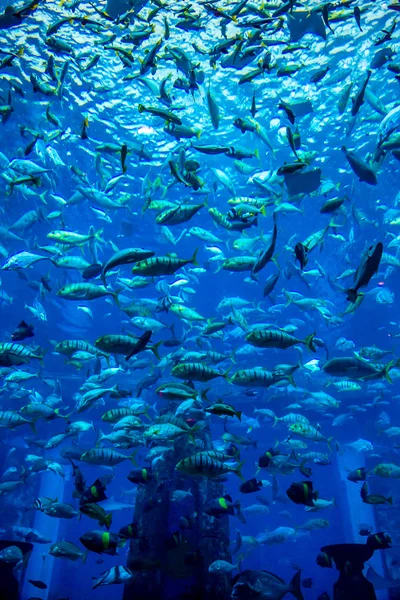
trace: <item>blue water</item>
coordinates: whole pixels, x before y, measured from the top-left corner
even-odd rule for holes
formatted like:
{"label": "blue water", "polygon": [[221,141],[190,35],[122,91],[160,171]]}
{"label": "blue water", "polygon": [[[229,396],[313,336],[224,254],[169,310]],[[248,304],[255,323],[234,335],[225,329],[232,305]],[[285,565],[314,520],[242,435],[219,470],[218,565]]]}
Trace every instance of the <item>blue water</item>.
{"label": "blue water", "polygon": [[[342,315],[350,303],[333,282],[347,269],[356,269],[366,248],[381,240],[385,251],[395,257],[397,248],[387,246],[397,236],[399,163],[390,151],[377,169],[377,186],[358,181],[340,148],[345,145],[364,160],[373,160],[381,119],[399,104],[399,83],[385,65],[373,71],[368,88],[384,105],[381,115],[365,100],[350,135],[346,135],[350,120],[351,100],[341,116],[336,105],[345,85],[353,81],[351,96],[360,88],[376,49],[398,47],[398,31],[382,46],[372,46],[382,29],[390,29],[395,13],[372,1],[362,14],[363,32],[359,31],[350,10],[361,3],[351,2],[348,21],[333,23],[334,35],[327,30],[327,40],[308,34],[299,43],[306,48],[284,55],[281,45],[270,46],[272,68],[240,87],[238,78],[255,67],[264,50],[243,70],[210,68],[208,57],[199,52],[223,40],[218,18],[209,16],[200,3],[191,3],[203,26],[201,32],[178,29],[174,11],[187,5],[181,1],[162,8],[152,21],[156,31],[133,52],[132,68],[124,68],[116,51],[95,43],[102,34],[116,34],[115,46],[129,29],[96,15],[91,5],[81,2],[78,8],[43,3],[17,27],[4,30],[3,50],[21,54],[0,71],[0,104],[9,105],[7,81],[15,78],[24,94],[12,93],[13,112],[1,127],[1,262],[24,250],[48,257],[49,233],[60,228],[86,235],[91,227],[102,232],[95,256],[89,245],[59,251],[103,264],[116,251],[131,247],[150,249],[158,256],[173,254],[188,260],[196,250],[201,272],[189,264],[175,274],[153,279],[147,289],[123,290],[117,277],[131,277],[130,264],[107,277],[108,288],[119,292],[119,305],[172,295],[207,319],[227,319],[230,311],[216,311],[223,298],[241,297],[249,302],[242,313],[249,327],[264,323],[279,328],[294,324],[293,335],[301,340],[314,332],[324,343],[330,358],[350,355],[368,345],[391,351],[381,362],[396,359],[398,330],[397,301],[400,291],[396,269],[384,260],[365,290],[364,300],[353,314]],[[209,401],[224,400],[254,419],[254,409],[270,408],[279,418],[290,412],[301,413],[328,438],[333,437],[330,466],[311,464],[313,486],[325,500],[335,498],[336,506],[314,513],[290,502],[285,493],[291,482],[304,480],[300,472],[277,477],[284,502],[273,501],[269,485],[259,494],[240,495],[236,475],[228,475],[225,491],[244,508],[257,503],[256,495],[269,499],[269,514],[246,514],[246,525],[230,516],[230,535],[233,546],[237,528],[243,536],[256,536],[281,526],[295,528],[311,518],[326,518],[331,526],[308,533],[301,531],[280,545],[259,545],[242,560],[241,568],[268,569],[289,582],[298,566],[304,578],[313,577],[313,588],[302,589],[305,600],[315,599],[326,589],[330,594],[337,571],[318,568],[314,559],[324,544],[366,541],[358,535],[358,523],[367,521],[374,531],[386,528],[396,545],[397,511],[400,490],[396,479],[370,478],[370,493],[393,496],[393,505],[377,515],[360,501],[358,484],[346,483],[346,469],[398,462],[397,437],[389,437],[383,429],[398,426],[398,368],[391,369],[391,379],[361,380],[359,391],[339,394],[322,368],[328,357],[324,348],[311,355],[302,345],[287,349],[258,349],[245,344],[245,333],[235,321],[220,337],[200,337],[203,322],[190,324],[170,312],[155,312],[150,315],[166,325],[151,336],[154,343],[170,338],[172,324],[186,351],[211,350],[235,355],[235,364],[229,359],[213,366],[231,377],[237,369],[260,367],[270,370],[277,364],[318,361],[315,373],[303,366],[293,374],[297,389],[287,385],[257,390],[254,397],[222,378],[194,385],[199,389],[210,387]],[[99,426],[107,434],[112,428],[101,421],[101,414],[119,404],[107,396],[81,415],[74,412],[80,387],[98,366],[95,358],[77,369],[53,350],[56,343],[71,338],[93,343],[104,334],[142,334],[147,327],[139,330],[111,298],[73,302],[56,295],[61,286],[83,281],[78,270],[57,268],[46,260],[26,269],[1,270],[1,342],[7,342],[22,319],[34,326],[35,337],[21,342],[47,350],[41,367],[37,361],[15,367],[41,376],[16,385],[3,383],[0,398],[1,410],[19,411],[28,402],[50,403],[54,385],[61,414],[73,412],[71,421],[87,420],[94,428],[80,436],[79,445],[85,449],[93,447]],[[32,509],[34,498],[48,496],[75,505],[71,465],[58,454],[72,439],[47,452],[32,444],[33,433],[27,424],[15,430],[1,429],[1,481],[15,480],[30,467],[29,454],[62,464],[63,477],[50,471],[29,475],[23,487],[0,497],[2,537],[10,537],[10,526],[32,527],[57,540],[79,543],[79,536],[99,526],[87,517],[55,520]],[[233,194],[215,177],[214,168],[224,171],[239,198],[265,197],[265,212],[245,235],[265,238],[254,247],[254,256],[269,242],[273,210],[278,209],[275,259],[281,274],[271,298],[263,298],[264,280],[278,269],[272,261],[253,280],[248,272],[231,273],[221,268],[224,259],[251,253],[234,251],[232,243],[242,235],[216,226],[207,210],[212,207],[227,215]],[[49,557],[49,545],[35,545],[29,577],[47,582],[46,592],[25,583],[22,598],[37,597],[44,599],[122,598],[122,586],[100,587],[92,592],[93,579],[114,565],[127,565],[127,549],[114,557],[90,553],[85,564]],[[296,118],[302,152],[316,153],[310,168],[321,168],[323,185],[333,184],[325,195],[321,187],[312,193],[289,197],[283,178],[274,174],[279,167],[296,160],[286,138],[287,116],[277,105],[282,98],[289,103],[311,100],[313,113]],[[186,125],[202,131],[198,144],[242,147],[259,152],[259,157],[244,160],[269,187],[264,193],[224,155],[210,156],[193,151],[190,140],[178,141],[163,131],[164,121],[137,109],[138,104],[176,111]],[[107,27],[98,35],[78,24],[63,26],[55,35],[72,45],[74,56],[54,53],[57,73],[70,60],[61,98],[33,92],[29,79],[32,71],[54,86],[43,74],[51,50],[45,43],[47,27],[63,16],[89,16]],[[77,204],[67,204],[79,185],[86,185],[70,171],[78,167],[91,185],[102,190],[109,179],[121,174],[120,155],[101,154],[101,175],[95,147],[105,143],[134,144],[142,144],[151,161],[128,153],[126,174],[108,195],[114,200],[130,195],[125,209],[104,209],[105,221],[91,208],[102,209],[86,198]],[[141,401],[161,411],[166,403],[154,394],[157,386],[170,380],[176,348],[161,347],[161,379],[135,399],[136,383],[157,369],[157,359],[148,351],[138,356],[148,359],[144,369],[130,371],[121,355],[114,359],[127,370],[103,384],[133,391],[120,405]],[[228,432],[251,437],[258,447],[240,448],[245,479],[254,477],[259,456],[289,436],[286,424],[261,419],[250,431],[235,419],[229,419]],[[140,61],[164,34],[164,17],[168,18],[171,34],[158,53],[158,68],[144,77],[158,84],[168,75],[172,109],[161,104],[143,83],[123,78],[138,73]],[[177,243],[166,238],[153,210],[144,210],[146,190],[153,200],[206,205],[187,223],[168,226]],[[21,157],[33,134],[20,135],[22,126],[42,134],[27,159],[49,171],[37,185],[10,187],[10,160]],[[127,461],[113,468],[115,476],[106,494],[133,507],[113,512],[112,532],[132,521],[135,486],[125,479],[132,465]],[[194,96],[170,85],[182,75],[171,60],[162,59],[168,46],[181,47],[205,75]],[[297,275],[287,277],[295,262],[294,245],[327,226],[331,217],[335,226],[326,230],[323,243],[311,251],[305,271],[308,285]],[[197,192],[174,179],[167,161],[176,161],[181,148],[186,148],[186,159],[197,160],[203,187]],[[307,397],[307,391],[325,391],[340,401],[340,407],[319,410],[289,409],[289,405]],[[249,118],[253,91],[256,95],[257,121],[266,131],[276,154],[256,135],[233,127],[235,117]],[[329,315],[286,305],[285,291],[320,300]],[[65,432],[65,421],[57,419],[36,424],[36,440]],[[221,111],[218,131],[212,127],[205,97],[209,86]],[[206,244],[182,230],[193,227],[207,229],[223,242]],[[333,215],[319,213],[323,202],[336,196],[347,196],[342,208]],[[287,60],[302,67],[293,77],[277,77],[275,70]],[[60,121],[62,134],[49,142],[48,135],[56,129],[45,117],[47,104]],[[88,485],[106,469],[80,463]],[[228,38],[240,33],[240,23],[254,16],[249,10],[228,26]],[[25,213],[36,210],[37,220],[24,229],[12,227]],[[309,84],[310,75],[328,63],[331,69],[321,83]],[[213,441],[223,434],[223,421],[214,416],[209,419]],[[347,445],[360,439],[369,441],[374,448],[358,454]],[[99,52],[100,62],[83,74],[77,66]],[[396,546],[385,554],[391,576],[395,576]],[[307,451],[329,452],[326,444],[307,441]],[[280,201],[293,203],[301,212],[279,212]],[[277,39],[289,41],[286,12]],[[194,294],[170,285],[183,276]],[[332,421],[343,412],[353,417],[341,426],[333,426]],[[45,148],[56,150],[62,164],[55,164]],[[88,117],[87,140],[81,139],[82,121]],[[147,449],[141,446],[136,458],[142,466]],[[150,2],[140,13],[145,19],[155,6]],[[256,478],[272,482],[269,471],[261,471]],[[352,277],[336,281],[344,288],[351,287]],[[219,1],[216,6],[228,11],[235,5]],[[385,428],[376,424],[385,411]],[[345,337],[346,351],[336,343]],[[7,231],[12,231],[21,239],[10,239]],[[49,291],[39,280],[47,276]],[[270,12],[280,7],[279,3],[265,9]],[[43,318],[28,309],[36,306]],[[91,316],[77,307],[90,307]],[[140,20],[128,28],[141,28]],[[262,7],[258,0],[248,5]]]}

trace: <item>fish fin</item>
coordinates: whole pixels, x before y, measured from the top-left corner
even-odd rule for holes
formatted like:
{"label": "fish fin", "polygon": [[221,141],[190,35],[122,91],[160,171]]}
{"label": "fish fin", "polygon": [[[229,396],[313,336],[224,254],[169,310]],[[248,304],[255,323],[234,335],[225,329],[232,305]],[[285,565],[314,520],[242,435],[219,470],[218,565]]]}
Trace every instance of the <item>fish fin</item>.
{"label": "fish fin", "polygon": [[347,296],[347,300],[353,303],[353,305],[356,301],[358,297],[357,291],[356,291],[352,288],[348,288],[350,289],[346,289],[345,292]]}
{"label": "fish fin", "polygon": [[229,373],[231,369],[230,366],[222,375],[226,380],[227,381],[230,383],[231,383],[231,379],[229,377]]}
{"label": "fish fin", "polygon": [[138,451],[138,449],[135,449],[129,457],[129,458],[134,465],[137,466],[138,466],[137,463],[136,458],[135,458]]}
{"label": "fish fin", "polygon": [[105,436],[101,429],[99,428],[97,431],[97,436],[95,442],[95,447],[98,447]]}
{"label": "fish fin", "polygon": [[111,293],[112,296],[118,308],[120,308],[120,304],[118,296],[121,291],[123,290],[119,289]]}
{"label": "fish fin", "polygon": [[305,460],[303,461],[302,461],[299,467],[300,472],[306,477],[311,477],[312,473],[312,469],[304,466],[306,462]]}
{"label": "fish fin", "polygon": [[245,481],[245,479],[243,475],[242,474],[241,470],[245,462],[246,461],[241,461],[237,466],[234,471],[237,476],[243,481]]}
{"label": "fish fin", "polygon": [[201,390],[200,395],[202,400],[207,402],[209,401],[207,397],[207,393],[209,392],[211,388],[206,388],[205,390]]}
{"label": "fish fin", "polygon": [[316,352],[316,348],[313,342],[314,339],[316,335],[316,332],[313,333],[305,338],[304,343],[309,351],[314,352]]}
{"label": "fish fin", "polygon": [[390,361],[384,368],[384,375],[387,381],[391,384],[393,383],[393,382],[390,376],[390,371],[395,365],[396,367],[396,361]]}
{"label": "fish fin", "polygon": [[155,356],[158,360],[160,360],[160,356],[158,352],[158,349],[161,344],[163,344],[163,341],[160,341],[153,345],[154,346],[149,347],[151,351]]}
{"label": "fish fin", "polygon": [[294,388],[297,388],[297,386],[295,382],[292,374],[288,375],[287,374],[286,378],[289,382]]}
{"label": "fish fin", "polygon": [[193,254],[192,258],[190,260],[191,263],[196,266],[199,266],[199,263],[197,261],[197,255],[198,249],[197,247]]}
{"label": "fish fin", "polygon": [[284,293],[287,301],[285,305],[285,308],[291,304],[293,300],[292,295],[291,297],[290,293],[285,290]]}
{"label": "fish fin", "polygon": [[241,509],[240,504],[239,502],[238,505],[236,507],[237,511],[236,515],[238,519],[239,519],[241,523],[246,524],[246,520],[244,515]]}
{"label": "fish fin", "polygon": [[109,527],[110,528],[112,521],[112,513],[110,513],[106,515],[104,519],[104,522],[108,531]]}
{"label": "fish fin", "polygon": [[297,572],[294,576],[290,582],[289,587],[290,585],[290,592],[296,599],[297,600],[304,600],[304,598],[301,589],[301,571],[297,571]]}
{"label": "fish fin", "polygon": [[65,415],[58,414],[60,413],[58,412],[57,414],[59,417],[64,419],[68,421],[75,412],[75,410]]}

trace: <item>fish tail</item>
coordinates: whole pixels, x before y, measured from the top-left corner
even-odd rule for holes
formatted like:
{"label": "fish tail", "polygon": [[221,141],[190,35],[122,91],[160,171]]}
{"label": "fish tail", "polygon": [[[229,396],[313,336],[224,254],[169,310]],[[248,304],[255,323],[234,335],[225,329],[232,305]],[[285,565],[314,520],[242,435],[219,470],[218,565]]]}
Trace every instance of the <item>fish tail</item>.
{"label": "fish tail", "polygon": [[241,461],[234,470],[234,473],[243,481],[245,481],[245,479],[241,471],[244,465],[245,461]]}
{"label": "fish tail", "polygon": [[138,450],[136,448],[129,457],[129,458],[134,465],[137,466],[137,464],[136,457],[135,459]]}
{"label": "fish tail", "polygon": [[85,552],[82,556],[82,563],[85,564],[89,553],[89,551]]}
{"label": "fish tail", "polygon": [[191,426],[190,433],[192,435],[197,432],[202,430],[202,425],[199,423],[197,423],[197,424],[192,427]]}
{"label": "fish tail", "polygon": [[289,586],[290,586],[289,592],[297,599],[295,600],[304,600],[304,598],[301,589],[301,571],[298,571],[294,576],[290,582]]}
{"label": "fish tail", "polygon": [[355,303],[358,297],[357,291],[355,289],[351,288],[347,289],[346,288],[345,292],[347,295],[347,300],[353,303]]}
{"label": "fish tail", "polygon": [[316,348],[314,343],[314,339],[316,335],[316,332],[312,333],[314,334],[311,334],[305,338],[304,343],[309,351],[314,352],[316,352]]}
{"label": "fish tail", "polygon": [[200,393],[201,399],[208,402],[207,394],[210,390],[212,388],[206,388],[205,390],[201,390]]}
{"label": "fish tail", "polygon": [[[236,353],[237,349],[233,349],[235,350],[232,350],[230,357],[231,362],[235,364],[237,364],[236,357]],[[233,322],[234,321],[231,321],[231,325]]]}
{"label": "fish tail", "polygon": [[384,376],[389,383],[391,384],[393,383],[391,378],[390,375],[390,370],[397,365],[397,361],[390,361],[384,368]]}
{"label": "fish tail", "polygon": [[104,242],[104,241],[101,236],[102,236],[103,232],[104,232],[104,228],[102,228],[94,232],[93,236],[96,240],[100,242]]}
{"label": "fish tail", "polygon": [[109,529],[111,525],[112,521],[112,513],[110,513],[106,515],[104,519],[104,524],[105,524],[107,529]]}
{"label": "fish tail", "polygon": [[387,499],[386,497],[386,501],[391,505],[392,505],[393,501],[392,497],[388,497]]}
{"label": "fish tail", "polygon": [[197,261],[197,255],[198,249],[197,247],[193,254],[192,258],[190,260],[191,263],[196,266],[199,266],[199,263]]}
{"label": "fish tail", "polygon": [[282,269],[281,268],[280,263],[279,265],[277,258],[278,260],[279,253],[277,253],[271,258],[271,262],[272,262],[276,265],[277,269],[281,272]]}
{"label": "fish tail", "polygon": [[120,303],[118,295],[119,295],[120,291],[120,290],[116,291],[111,293],[113,294],[111,294],[118,308],[120,308]]}
{"label": "fish tail", "polygon": [[242,411],[236,411],[236,413],[235,413],[237,417],[239,420],[240,421],[241,421],[242,413]]}
{"label": "fish tail", "polygon": [[312,473],[312,469],[305,466],[306,461],[302,461],[299,467],[300,472],[306,477],[308,478],[311,477]]}
{"label": "fish tail", "polygon": [[164,341],[160,341],[153,345],[154,346],[149,347],[152,352],[158,360],[160,360],[160,356],[158,352],[159,345],[160,346],[163,342]]}
{"label": "fish tail", "polygon": [[284,293],[287,301],[285,305],[285,308],[290,305],[293,301],[293,299],[289,292],[288,293],[285,289]]}
{"label": "fish tail", "polygon": [[241,509],[241,506],[239,502],[238,502],[235,508],[236,508],[237,512],[236,515],[238,519],[239,519],[241,523],[246,524],[246,520],[244,515]]}
{"label": "fish tail", "polygon": [[73,469],[73,473],[72,476],[75,477],[77,467],[72,460],[72,459],[68,458],[70,459],[68,459],[71,464]]}
{"label": "fish tail", "polygon": [[71,411],[71,412],[65,415],[61,415],[58,411],[57,416],[66,420],[69,421],[69,420],[74,413],[76,411]]}
{"label": "fish tail", "polygon": [[228,368],[222,375],[223,379],[224,377],[225,379],[228,383],[232,383],[232,381],[229,376],[229,371],[230,373],[231,368]]}
{"label": "fish tail", "polygon": [[95,441],[95,447],[98,447],[101,442],[105,436],[102,430],[99,428],[97,431],[97,437]]}
{"label": "fish tail", "polygon": [[332,442],[333,438],[333,436],[331,437],[326,440],[329,450],[332,452],[332,449],[330,443]]}
{"label": "fish tail", "polygon": [[286,378],[289,382],[294,388],[298,388],[297,387],[292,374],[288,375],[287,374]]}

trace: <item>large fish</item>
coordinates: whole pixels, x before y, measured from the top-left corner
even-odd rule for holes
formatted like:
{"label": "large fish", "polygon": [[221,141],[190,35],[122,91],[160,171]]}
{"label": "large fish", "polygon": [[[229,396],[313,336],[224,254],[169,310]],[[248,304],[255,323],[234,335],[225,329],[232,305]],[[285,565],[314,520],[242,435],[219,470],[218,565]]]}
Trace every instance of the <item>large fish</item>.
{"label": "large fish", "polygon": [[280,600],[289,593],[293,595],[298,600],[303,600],[303,596],[301,590],[301,571],[297,572],[288,585],[281,577],[267,571],[249,570],[244,571],[235,577],[232,582],[233,586],[231,597],[234,600],[251,600],[256,597],[259,600]]}
{"label": "large fish", "polygon": [[368,285],[371,278],[377,273],[382,256],[383,250],[383,244],[379,242],[367,248],[369,249],[364,253],[359,266],[355,274],[355,286],[346,290],[347,295],[347,299],[353,303],[355,303],[357,299],[359,289]]}

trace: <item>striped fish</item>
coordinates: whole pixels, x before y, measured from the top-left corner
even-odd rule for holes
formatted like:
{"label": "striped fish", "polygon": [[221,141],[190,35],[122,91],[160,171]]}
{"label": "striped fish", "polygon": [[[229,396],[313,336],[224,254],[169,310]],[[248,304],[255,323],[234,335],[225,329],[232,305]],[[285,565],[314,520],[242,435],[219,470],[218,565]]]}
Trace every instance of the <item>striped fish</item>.
{"label": "striped fish", "polygon": [[286,349],[297,344],[304,344],[311,352],[317,352],[313,341],[316,333],[307,336],[303,341],[293,336],[282,330],[276,329],[254,329],[246,335],[246,342],[256,347],[265,348],[273,348]]}
{"label": "striped fish", "polygon": [[176,470],[189,475],[200,476],[211,478],[220,477],[218,476],[232,472],[244,481],[241,471],[244,461],[240,463],[236,466],[232,466],[210,457],[201,452],[181,460],[176,466]]}
{"label": "striped fish", "polygon": [[172,369],[171,373],[172,375],[181,379],[195,381],[206,382],[210,380],[215,378],[220,377],[228,378],[228,371],[222,373],[208,366],[201,363],[179,363]]}
{"label": "striped fish", "polygon": [[136,465],[135,457],[136,451],[129,456],[124,455],[112,449],[108,448],[93,448],[88,450],[81,455],[81,460],[90,464],[102,465],[107,466],[113,466],[118,464],[126,460],[130,460]]}

